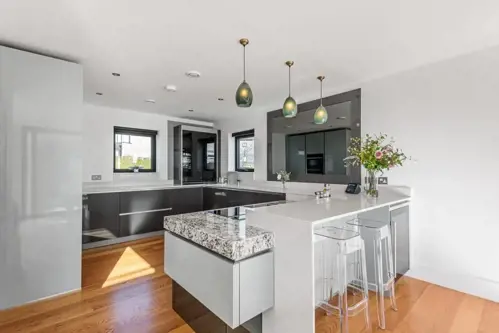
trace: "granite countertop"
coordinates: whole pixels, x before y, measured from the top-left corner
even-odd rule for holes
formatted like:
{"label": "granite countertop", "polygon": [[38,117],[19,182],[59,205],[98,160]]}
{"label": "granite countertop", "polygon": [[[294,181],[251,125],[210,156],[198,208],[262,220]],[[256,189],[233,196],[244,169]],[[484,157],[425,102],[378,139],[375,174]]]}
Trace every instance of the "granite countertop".
{"label": "granite countertop", "polygon": [[180,236],[224,257],[234,261],[238,261],[273,248],[275,243],[274,234],[258,227],[246,225],[245,221],[218,215],[211,212],[199,212],[172,216],[166,216],[164,219],[164,227],[167,231]]}

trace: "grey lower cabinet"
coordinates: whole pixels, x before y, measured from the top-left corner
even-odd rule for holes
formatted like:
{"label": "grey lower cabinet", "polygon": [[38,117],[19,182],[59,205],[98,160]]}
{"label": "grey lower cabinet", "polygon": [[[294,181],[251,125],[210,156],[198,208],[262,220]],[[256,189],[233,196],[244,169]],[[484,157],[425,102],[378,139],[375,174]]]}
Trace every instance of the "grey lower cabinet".
{"label": "grey lower cabinet", "polygon": [[[165,273],[198,301],[231,329],[235,329],[274,306],[274,252],[268,252],[237,262],[231,261],[167,232],[165,236]],[[174,291],[174,310],[188,317],[188,309],[175,309],[177,305],[182,304],[182,297],[178,298]],[[209,332],[227,332],[225,331],[213,330]],[[195,311],[196,307],[192,307],[191,311]]]}
{"label": "grey lower cabinet", "polygon": [[115,238],[119,237],[119,197],[119,193],[104,193],[102,194],[98,194],[84,195],[82,198],[82,227],[83,231],[82,236],[82,240],[83,244]]}
{"label": "grey lower cabinet", "polygon": [[173,208],[172,194],[167,190],[153,190],[149,191],[120,192],[120,205],[119,219],[120,231],[119,233],[120,237],[124,237],[163,230],[163,216],[172,214]]}
{"label": "grey lower cabinet", "polygon": [[285,194],[248,191],[242,191],[211,187],[188,187],[171,189],[122,192],[116,193],[88,194],[83,196],[83,211],[82,215],[83,233],[83,244],[148,233],[162,231],[164,216],[181,214],[253,204],[281,200],[285,199]]}
{"label": "grey lower cabinet", "polygon": [[397,275],[404,275],[410,268],[410,246],[409,211],[410,207],[408,203],[404,203],[390,207],[390,214],[392,237],[392,242],[394,244],[394,256],[395,270]]}

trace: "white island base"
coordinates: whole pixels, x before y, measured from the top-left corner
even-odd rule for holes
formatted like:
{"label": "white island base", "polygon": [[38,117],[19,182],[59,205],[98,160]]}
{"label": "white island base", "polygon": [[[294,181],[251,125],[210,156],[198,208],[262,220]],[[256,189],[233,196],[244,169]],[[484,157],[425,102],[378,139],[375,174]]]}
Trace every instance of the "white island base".
{"label": "white island base", "polygon": [[[315,313],[318,285],[322,279],[317,266],[317,257],[314,253],[314,228],[329,224],[341,224],[356,217],[381,221],[390,221],[390,207],[410,200],[410,196],[390,188],[382,188],[378,199],[369,199],[362,194],[356,195],[349,195],[338,191],[333,193],[331,198],[323,199],[315,199],[258,209],[254,211],[248,211],[246,219],[247,224],[261,227],[275,234],[274,262],[275,270],[275,294],[274,307],[263,313],[262,323],[263,333],[311,333],[315,332]],[[365,249],[369,261],[369,248]]]}

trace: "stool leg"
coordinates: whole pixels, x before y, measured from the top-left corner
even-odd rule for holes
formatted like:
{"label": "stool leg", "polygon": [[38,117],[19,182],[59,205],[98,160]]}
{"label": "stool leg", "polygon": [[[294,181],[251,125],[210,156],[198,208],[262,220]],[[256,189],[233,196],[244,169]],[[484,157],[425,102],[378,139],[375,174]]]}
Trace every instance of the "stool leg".
{"label": "stool leg", "polygon": [[339,276],[338,281],[338,288],[339,286],[338,295],[338,303],[340,314],[340,333],[348,333],[348,310],[347,289],[348,283],[346,273],[347,275],[347,265],[346,256],[342,252],[343,249],[340,248],[337,256],[338,260],[338,267],[337,271]]}
{"label": "stool leg", "polygon": [[367,302],[365,309],[365,314],[366,328],[369,329],[370,327],[369,303],[369,292],[367,274],[367,269],[365,251],[365,246],[363,241],[362,240],[361,251],[361,263],[363,287],[364,296]]}
{"label": "stool leg", "polygon": [[389,235],[386,239],[387,250],[388,264],[389,280],[391,285],[391,291],[390,296],[391,302],[391,306],[394,311],[398,311],[397,304],[396,306],[395,287],[395,275],[393,259],[392,245],[392,241],[391,234],[389,234]]}
{"label": "stool leg", "polygon": [[376,292],[378,302],[377,306],[378,314],[379,325],[381,329],[386,329],[385,320],[384,297],[383,267],[383,263],[382,244],[381,240],[380,235],[376,235],[374,247],[375,247],[375,258],[376,262],[375,266],[377,287],[377,294]]}

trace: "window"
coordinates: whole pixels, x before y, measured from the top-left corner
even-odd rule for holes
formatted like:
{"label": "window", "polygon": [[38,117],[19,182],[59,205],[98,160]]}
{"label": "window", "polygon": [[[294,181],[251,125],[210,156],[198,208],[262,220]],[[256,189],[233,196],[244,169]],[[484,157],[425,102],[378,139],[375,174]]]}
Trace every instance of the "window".
{"label": "window", "polygon": [[129,128],[119,127],[114,127],[114,173],[139,172],[156,172],[156,140],[157,132],[155,131]]}
{"label": "window", "polygon": [[207,171],[214,171],[215,169],[215,142],[213,141],[208,141],[210,142],[206,142],[203,144],[204,162],[204,169]]}
{"label": "window", "polygon": [[254,130],[253,130],[242,132],[232,134],[235,139],[235,159],[236,157],[235,165],[236,171],[243,172],[254,172]]}

